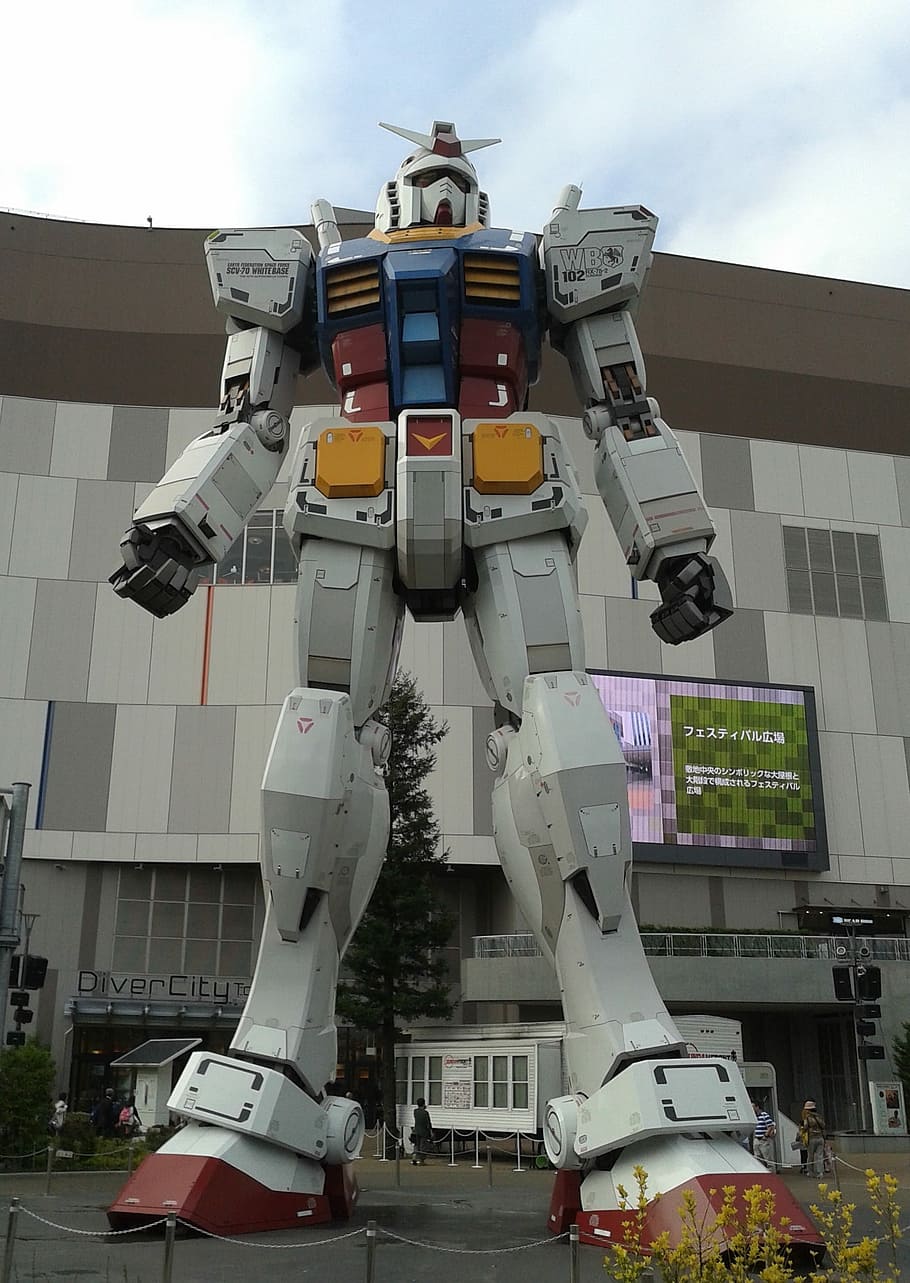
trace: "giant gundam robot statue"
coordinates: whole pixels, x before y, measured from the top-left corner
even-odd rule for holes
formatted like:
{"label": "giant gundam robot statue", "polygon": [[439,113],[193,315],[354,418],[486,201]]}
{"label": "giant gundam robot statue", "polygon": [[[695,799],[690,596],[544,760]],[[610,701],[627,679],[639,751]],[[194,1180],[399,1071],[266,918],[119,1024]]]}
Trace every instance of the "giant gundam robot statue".
{"label": "giant gundam robot statue", "polygon": [[651,617],[655,633],[669,645],[696,638],[729,615],[726,581],[709,554],[715,529],[679,446],[647,389],[633,318],[649,268],[657,218],[640,206],[582,210],[577,187],[564,188],[541,236],[490,227],[489,206],[467,154],[500,140],[460,140],[452,123],[434,122],[428,135],[386,125],[414,148],[379,195],[374,228],[366,238],[343,241],[328,201],[313,205],[319,253],[298,230],[228,230],[210,235],[205,248],[215,305],[226,317],[227,341],[217,422],[190,444],[139,508],[121,546],[124,566],[111,578],[117,593],[163,618],[187,603],[200,574],[223,557],[275,481],[288,449],[297,375],[322,365],[337,390],[341,413],[305,423],[293,459],[284,525],[299,561],[296,613],[299,684],[285,699],[262,780],[261,857],[268,912],[250,994],[228,1055],[194,1052],[168,1103],[186,1124],[132,1176],[109,1212],[117,1226],[171,1211],[203,1230],[229,1233],[312,1224],[349,1214],[355,1193],[350,1164],[359,1152],[365,1123],[359,1104],[323,1093],[337,1066],[334,997],[340,961],[370,898],[386,848],[389,817],[383,774],[390,739],[376,719],[393,682],[405,609],[418,620],[449,620],[462,610],[479,674],[495,707],[497,727],[488,739],[496,846],[511,890],[559,978],[566,1024],[567,1094],[548,1103],[545,1144],[557,1174],[549,1228],[558,1233],[576,1219],[585,1240],[604,1243],[620,1231],[620,1184],[633,1191],[636,1164],[647,1170],[652,1202],[646,1234],[675,1226],[673,1193],[690,1188],[707,1214],[723,1186],[771,1185],[793,1238],[812,1234],[804,1213],[733,1134],[754,1126],[754,1111],[735,1063],[690,1057],[653,983],[628,896],[631,845],[624,762],[614,730],[587,674],[574,562],[586,520],[576,473],[556,422],[526,408],[545,336],[568,361],[596,459],[596,484],[633,579],[655,581],[662,600]]}

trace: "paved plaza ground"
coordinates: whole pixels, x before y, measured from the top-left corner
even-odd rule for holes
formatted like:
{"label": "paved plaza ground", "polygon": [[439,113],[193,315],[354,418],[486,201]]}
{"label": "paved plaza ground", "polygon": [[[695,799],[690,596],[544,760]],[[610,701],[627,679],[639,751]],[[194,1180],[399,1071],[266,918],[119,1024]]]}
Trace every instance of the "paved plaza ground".
{"label": "paved plaza ground", "polygon": [[[492,1189],[486,1164],[474,1169],[472,1154],[459,1159],[455,1168],[442,1156],[419,1169],[402,1162],[396,1176],[396,1164],[366,1157],[357,1164],[361,1195],[351,1223],[252,1236],[233,1242],[194,1236],[177,1238],[172,1283],[244,1283],[249,1280],[277,1283],[366,1283],[366,1225],[372,1219],[378,1228],[374,1283],[570,1283],[570,1253],[566,1242],[548,1240],[545,1229],[553,1172],[527,1166],[516,1172],[514,1154],[498,1153],[492,1167]],[[0,1175],[0,1234],[5,1235],[10,1197],[20,1197],[21,1207],[10,1283],[157,1283],[163,1278],[164,1240],[148,1233],[109,1237],[104,1210],[125,1179],[117,1173],[55,1173],[50,1194],[45,1194],[45,1175]],[[862,1172],[867,1167],[894,1174],[900,1182],[900,1200],[910,1224],[910,1152],[897,1155],[845,1155],[837,1167],[844,1194],[857,1203],[857,1227],[871,1230]],[[603,1280],[602,1254],[597,1248],[581,1247],[578,1283]],[[814,1180],[789,1172],[786,1183],[803,1203],[818,1199]],[[99,1237],[68,1233],[60,1226],[96,1233]],[[910,1278],[910,1243],[902,1264]]]}

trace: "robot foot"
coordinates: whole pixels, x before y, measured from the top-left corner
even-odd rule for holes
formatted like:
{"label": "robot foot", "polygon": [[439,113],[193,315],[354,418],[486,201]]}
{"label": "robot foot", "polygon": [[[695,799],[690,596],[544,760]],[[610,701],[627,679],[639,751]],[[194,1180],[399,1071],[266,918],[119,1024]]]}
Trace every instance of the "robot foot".
{"label": "robot foot", "polygon": [[[668,1170],[654,1187],[654,1197],[648,1202],[641,1228],[641,1246],[646,1249],[660,1235],[667,1232],[671,1248],[679,1244],[688,1224],[699,1227],[698,1234],[706,1245],[722,1249],[741,1226],[718,1218],[728,1189],[733,1188],[736,1206],[745,1219],[747,1191],[758,1187],[773,1197],[772,1223],[788,1241],[788,1253],[795,1264],[807,1266],[822,1259],[826,1243],[806,1210],[798,1203],[780,1177],[762,1170],[733,1170],[721,1160],[711,1172],[679,1164],[675,1178]],[[614,1244],[627,1244],[627,1227],[634,1218],[628,1207],[622,1209],[618,1185],[623,1187],[634,1210],[638,1194],[635,1166],[649,1170],[646,1155],[627,1158],[627,1149],[609,1171],[593,1169],[583,1179],[581,1171],[557,1170],[548,1219],[548,1231],[555,1235],[566,1233],[572,1223],[578,1224],[580,1242],[604,1248]],[[693,1202],[693,1214],[681,1215],[686,1202]],[[659,1168],[658,1154],[653,1154],[653,1168]],[[648,1180],[645,1193],[651,1193],[652,1179]]]}
{"label": "robot foot", "polygon": [[358,1194],[352,1164],[324,1165],[267,1142],[216,1127],[188,1124],[140,1164],[107,1211],[112,1229],[128,1229],[158,1221],[174,1212],[182,1223],[212,1234],[227,1236],[319,1224],[350,1218]]}

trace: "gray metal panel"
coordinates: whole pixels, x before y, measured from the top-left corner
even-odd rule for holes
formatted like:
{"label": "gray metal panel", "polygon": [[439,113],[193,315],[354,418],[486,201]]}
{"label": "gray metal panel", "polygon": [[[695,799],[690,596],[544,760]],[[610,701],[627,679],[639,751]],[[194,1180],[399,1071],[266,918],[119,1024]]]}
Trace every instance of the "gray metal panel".
{"label": "gray metal panel", "polygon": [[751,512],[732,511],[731,526],[736,574],[736,602],[744,606],[773,611],[788,611],[789,607],[784,566],[780,516]]}
{"label": "gray metal panel", "polygon": [[108,479],[118,481],[158,481],[165,471],[168,427],[168,409],[131,406],[115,406],[113,412],[110,449],[107,472]]}
{"label": "gray metal panel", "polygon": [[119,543],[132,518],[134,489],[131,483],[116,483],[90,479],[80,479],[77,483],[74,521],[69,568],[69,579],[105,581],[120,564]]}
{"label": "gray metal panel", "polygon": [[902,457],[895,457],[894,462],[901,520],[903,526],[910,526],[910,458]]}
{"label": "gray metal panel", "polygon": [[69,700],[82,700],[86,698],[88,673],[93,630],[96,584],[53,580],[38,582],[36,595],[26,693],[26,698]]}
{"label": "gray metal panel", "polygon": [[105,832],[116,707],[110,704],[93,704],[57,702],[54,709],[44,803],[43,828],[93,832]]}
{"label": "gray metal panel", "polygon": [[24,399],[6,396],[0,407],[0,457],[4,471],[11,473],[23,473],[47,475],[49,471],[56,406],[54,402]]}
{"label": "gray metal panel", "polygon": [[473,834],[481,836],[493,836],[491,799],[494,777],[486,762],[486,740],[494,726],[492,708],[475,706],[472,710],[473,722]]}
{"label": "gray metal panel", "polygon": [[706,433],[701,435],[701,453],[703,492],[708,505],[716,504],[733,509],[749,511],[754,510],[754,500],[750,444],[748,439],[723,436]]}
{"label": "gray metal panel", "polygon": [[168,833],[228,833],[230,821],[230,788],[232,772],[235,708],[230,706],[179,707],[177,711]]}
{"label": "gray metal panel", "polygon": [[768,661],[763,612],[744,608],[735,610],[733,615],[713,632],[716,677],[729,680],[768,681]]}
{"label": "gray metal panel", "polygon": [[910,735],[910,625],[867,622],[866,626],[877,731],[881,734],[894,735]]}
{"label": "gray metal panel", "polygon": [[661,646],[650,625],[650,615],[654,608],[654,602],[640,599],[634,601],[611,598],[606,598],[606,613],[607,651],[610,668],[651,673],[662,671]]}
{"label": "gray metal panel", "polygon": [[103,871],[103,866],[98,864],[85,863],[85,885],[81,916],[81,923],[78,950],[78,964],[81,969],[91,969],[95,966]]}

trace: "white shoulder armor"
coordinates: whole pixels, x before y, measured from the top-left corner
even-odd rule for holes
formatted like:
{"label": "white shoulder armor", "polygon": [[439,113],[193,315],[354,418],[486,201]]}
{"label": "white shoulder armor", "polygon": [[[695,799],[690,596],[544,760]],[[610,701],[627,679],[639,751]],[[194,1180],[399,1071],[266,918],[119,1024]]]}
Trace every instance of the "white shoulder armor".
{"label": "white shoulder armor", "polygon": [[205,254],[215,306],[222,313],[283,334],[287,333],[302,320],[315,253],[302,231],[292,228],[223,230],[213,232],[205,242]]}
{"label": "white shoulder armor", "polygon": [[564,195],[544,229],[541,247],[541,259],[546,279],[549,312],[558,322],[569,323],[597,313],[631,305],[633,311],[651,263],[651,249],[658,222],[658,218],[642,206],[632,206],[585,210],[574,208],[580,195],[579,188],[569,188]]}

